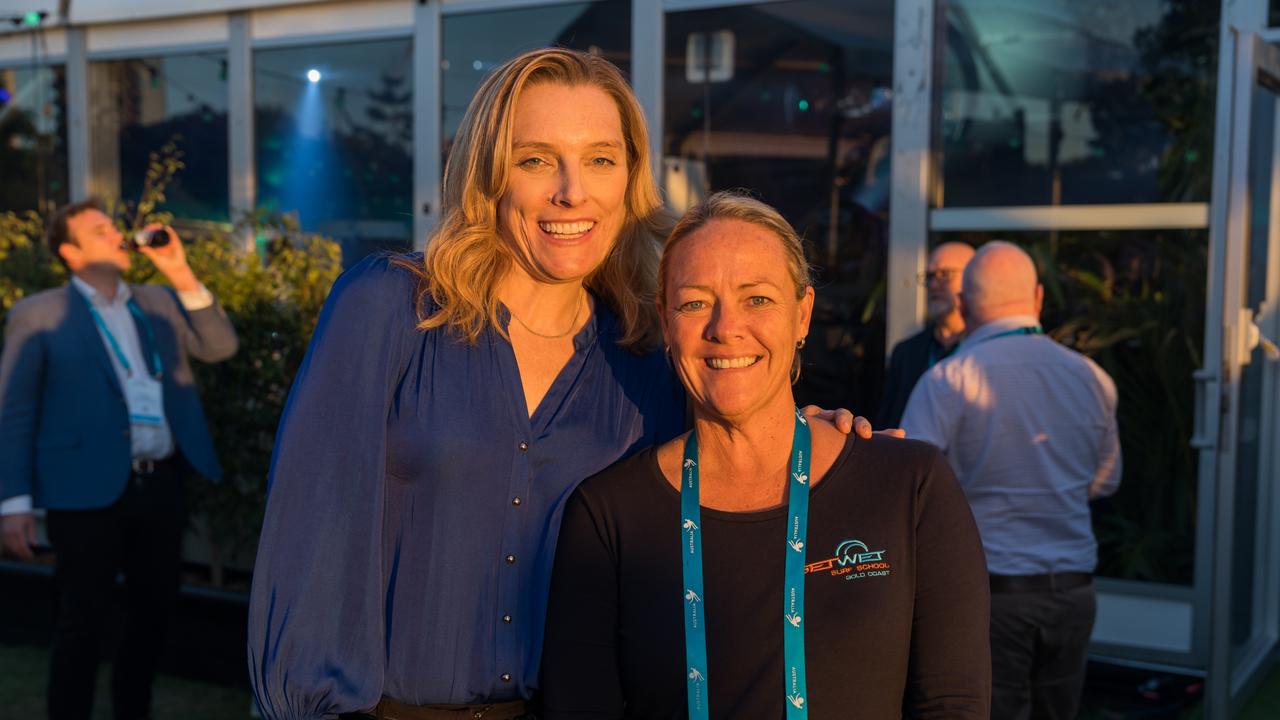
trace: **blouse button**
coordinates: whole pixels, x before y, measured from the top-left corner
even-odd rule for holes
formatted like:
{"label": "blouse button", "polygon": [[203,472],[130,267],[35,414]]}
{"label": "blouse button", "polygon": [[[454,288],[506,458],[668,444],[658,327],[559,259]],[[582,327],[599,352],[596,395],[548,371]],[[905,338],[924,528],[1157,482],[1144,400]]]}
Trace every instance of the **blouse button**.
{"label": "blouse button", "polygon": [[512,617],[510,614],[507,614],[503,615],[502,619],[504,623],[508,624],[512,623]]}
{"label": "blouse button", "polygon": [[515,506],[519,506],[523,503],[522,498],[518,497],[514,497],[512,500],[512,505]]}
{"label": "blouse button", "polygon": [[516,562],[516,558],[513,554],[508,554],[505,558],[506,563],[510,565],[514,564]]}
{"label": "blouse button", "polygon": [[503,673],[499,678],[504,682],[511,682],[512,676],[508,673]]}
{"label": "blouse button", "polygon": [[529,446],[528,442],[523,440],[518,444],[519,449],[523,452],[528,450]]}

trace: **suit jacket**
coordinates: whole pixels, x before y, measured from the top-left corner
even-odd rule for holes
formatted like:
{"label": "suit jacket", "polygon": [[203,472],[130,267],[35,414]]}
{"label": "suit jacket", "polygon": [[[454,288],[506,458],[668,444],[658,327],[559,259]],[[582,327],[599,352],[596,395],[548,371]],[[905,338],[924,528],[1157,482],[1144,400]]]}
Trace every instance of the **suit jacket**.
{"label": "suit jacket", "polygon": [[[130,427],[124,393],[89,310],[88,300],[70,285],[38,293],[16,304],[8,314],[0,366],[0,500],[30,493],[34,506],[55,509],[90,509],[109,506],[122,494],[130,473],[131,448]],[[166,417],[177,449],[196,472],[217,481],[221,472],[194,383],[190,357],[213,363],[234,355],[238,342],[234,329],[218,304],[191,313],[182,308],[172,289],[155,285],[131,286],[134,301],[152,325],[163,369],[163,392]],[[146,331],[139,326],[138,336],[146,356],[152,355]]]}
{"label": "suit jacket", "polygon": [[[899,428],[906,404],[917,381],[930,367],[930,347],[936,343],[933,337],[932,326],[926,326],[922,331],[894,345],[886,373],[885,387],[874,426],[878,428]],[[940,361],[950,353],[939,346],[935,349],[934,363]]]}

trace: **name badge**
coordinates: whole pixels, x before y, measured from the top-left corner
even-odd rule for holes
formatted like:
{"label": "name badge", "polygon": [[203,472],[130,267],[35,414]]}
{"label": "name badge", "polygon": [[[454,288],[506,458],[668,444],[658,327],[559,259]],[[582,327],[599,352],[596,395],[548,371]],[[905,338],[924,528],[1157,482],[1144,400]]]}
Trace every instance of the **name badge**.
{"label": "name badge", "polygon": [[162,383],[153,377],[136,373],[126,382],[126,401],[131,425],[149,428],[157,428],[163,425],[164,420]]}

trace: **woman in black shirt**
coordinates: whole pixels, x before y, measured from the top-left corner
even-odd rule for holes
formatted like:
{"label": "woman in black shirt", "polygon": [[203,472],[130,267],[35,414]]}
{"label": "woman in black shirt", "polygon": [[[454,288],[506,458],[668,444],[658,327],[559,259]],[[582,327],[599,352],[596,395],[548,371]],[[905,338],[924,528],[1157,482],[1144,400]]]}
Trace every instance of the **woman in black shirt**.
{"label": "woman in black shirt", "polygon": [[813,294],[799,238],[774,209],[743,196],[720,193],[687,214],[667,241],[660,271],[660,311],[672,361],[694,405],[694,432],[621,462],[581,485],[565,510],[552,584],[541,681],[546,718],[806,718],[987,718],[990,688],[987,575],[979,538],[966,501],[941,453],[924,443],[880,438],[861,440],[797,415],[790,387],[812,308]]}

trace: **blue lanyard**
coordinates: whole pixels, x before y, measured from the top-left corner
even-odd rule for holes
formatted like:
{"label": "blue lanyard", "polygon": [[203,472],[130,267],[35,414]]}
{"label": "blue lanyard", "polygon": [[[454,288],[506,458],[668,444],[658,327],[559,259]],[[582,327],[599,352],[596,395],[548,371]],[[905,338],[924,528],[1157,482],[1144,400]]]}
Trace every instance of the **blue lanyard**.
{"label": "blue lanyard", "polygon": [[[786,534],[784,608],[784,690],[786,697],[786,716],[788,720],[807,720],[803,617],[804,609],[805,546],[809,504],[810,432],[804,415],[796,409],[790,468],[791,484],[788,503],[789,517]],[[681,492],[682,527],[681,536],[685,615],[685,636],[688,712],[690,720],[707,720],[709,716],[709,701],[704,599],[697,435],[695,429],[686,440],[683,466],[684,480]]]}
{"label": "blue lanyard", "polygon": [[[163,370],[152,326],[148,319],[135,304],[133,300],[129,299],[126,304],[132,315],[137,318],[147,334],[148,343],[152,350],[153,373],[156,380],[160,379],[163,374]],[[132,375],[131,367],[117,340],[95,307],[92,302],[88,302],[90,312],[95,322],[106,338],[117,359],[128,375]]]}
{"label": "blue lanyard", "polygon": [[1008,336],[1021,335],[1039,335],[1043,334],[1042,326],[1036,325],[1012,329],[983,338],[975,342],[969,343],[972,345]]}

